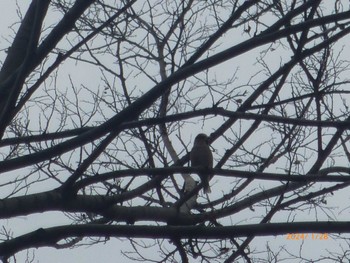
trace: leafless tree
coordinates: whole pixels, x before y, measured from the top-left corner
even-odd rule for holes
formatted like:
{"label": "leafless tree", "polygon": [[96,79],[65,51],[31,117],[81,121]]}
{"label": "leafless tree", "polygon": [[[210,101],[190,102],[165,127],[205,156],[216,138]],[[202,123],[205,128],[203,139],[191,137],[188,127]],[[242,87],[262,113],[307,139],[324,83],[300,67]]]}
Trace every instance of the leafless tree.
{"label": "leafless tree", "polygon": [[[19,252],[26,251],[28,261],[32,260],[31,249],[47,246],[62,249],[105,242],[112,238],[128,238],[131,246],[122,253],[131,260],[159,262],[280,262],[286,259],[297,262],[347,261],[349,257],[348,240],[350,229],[347,187],[350,183],[349,153],[349,54],[350,12],[349,1],[305,0],[223,0],[149,1],[125,0],[120,1],[106,0],[32,0],[26,9],[18,5],[20,23],[13,24],[13,39],[7,38],[9,46],[2,45],[2,65],[0,73],[0,131],[1,139],[0,182],[1,192],[0,213],[3,225],[0,231],[0,255],[3,262],[15,262]],[[201,132],[208,133],[215,161],[210,182],[212,193],[204,196],[198,174],[208,169],[188,167],[189,153],[196,135]],[[329,242],[328,250],[313,252],[312,256],[303,250],[306,242],[321,242]],[[39,212],[48,222],[37,230],[30,227],[31,220]],[[11,222],[24,217],[28,220],[26,232],[19,232]],[[273,236],[281,237],[278,242],[271,243]]]}

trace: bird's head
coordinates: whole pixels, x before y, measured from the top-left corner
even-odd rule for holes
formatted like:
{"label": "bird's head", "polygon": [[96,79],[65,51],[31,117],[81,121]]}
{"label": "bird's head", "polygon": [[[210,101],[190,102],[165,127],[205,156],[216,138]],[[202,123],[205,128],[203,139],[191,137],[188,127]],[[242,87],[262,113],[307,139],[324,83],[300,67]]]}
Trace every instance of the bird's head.
{"label": "bird's head", "polygon": [[197,135],[195,139],[195,143],[194,141],[195,144],[200,144],[204,143],[206,144],[210,143],[208,141],[208,136],[206,134],[202,133],[201,133]]}

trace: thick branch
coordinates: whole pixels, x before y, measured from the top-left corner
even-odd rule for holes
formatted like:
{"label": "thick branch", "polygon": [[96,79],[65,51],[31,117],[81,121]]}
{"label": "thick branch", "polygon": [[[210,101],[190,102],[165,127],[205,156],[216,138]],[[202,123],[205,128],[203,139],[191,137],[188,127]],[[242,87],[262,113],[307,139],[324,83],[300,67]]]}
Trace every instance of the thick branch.
{"label": "thick branch", "polygon": [[[54,227],[45,229],[41,228],[35,231],[4,242],[0,244],[0,256],[4,257],[8,257],[22,250],[34,247],[49,246],[53,246],[60,240],[71,237],[115,237],[138,238],[185,239],[191,238],[208,239],[224,239],[253,236],[271,236],[282,235],[290,233],[325,233],[324,238],[330,233],[350,233],[350,222],[295,222],[293,223],[275,223],[257,224],[236,226],[220,227],[188,226],[133,226],[125,225],[121,226],[111,225],[73,225]],[[315,238],[317,234],[310,234],[304,238],[310,239]],[[318,234],[318,238],[322,237]]]}

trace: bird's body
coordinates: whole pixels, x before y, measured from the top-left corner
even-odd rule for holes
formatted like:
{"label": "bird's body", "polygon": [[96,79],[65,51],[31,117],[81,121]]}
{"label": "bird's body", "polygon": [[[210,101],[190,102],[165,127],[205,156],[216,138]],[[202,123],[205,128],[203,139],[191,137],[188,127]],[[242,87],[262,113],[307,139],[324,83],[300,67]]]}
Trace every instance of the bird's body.
{"label": "bird's body", "polygon": [[[197,167],[212,168],[213,166],[213,158],[212,153],[209,147],[208,139],[207,135],[203,134],[198,134],[195,139],[193,147],[190,154],[191,166],[193,167]],[[209,173],[199,174],[199,175],[203,184],[204,193],[210,193],[211,191],[209,185],[210,173],[208,172]]]}

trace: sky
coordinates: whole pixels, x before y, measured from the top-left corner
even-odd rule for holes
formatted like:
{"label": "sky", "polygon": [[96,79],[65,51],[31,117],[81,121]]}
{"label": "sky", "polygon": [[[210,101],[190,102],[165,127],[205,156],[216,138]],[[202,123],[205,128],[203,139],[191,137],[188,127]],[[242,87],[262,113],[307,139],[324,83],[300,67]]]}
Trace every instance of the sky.
{"label": "sky", "polygon": [[[35,257],[34,262],[104,262],[108,263],[121,261],[126,263],[134,261],[128,261],[125,257],[121,255],[121,250],[127,250],[128,245],[128,241],[113,239],[105,244],[98,244],[91,246],[84,246],[72,249],[59,250],[52,248],[43,248],[31,250],[30,253],[35,253]],[[1,223],[5,226],[11,226],[16,228],[16,234],[23,234],[41,227],[58,225],[69,221],[59,213],[53,212],[45,214],[34,214],[30,218],[24,217],[8,220],[2,220]],[[0,43],[0,61],[2,61],[6,55],[5,49],[9,44],[7,40],[13,33],[10,26],[17,28],[17,25],[14,24],[17,20],[16,12],[18,7],[14,0],[2,0],[0,3],[0,15],[2,22],[0,25],[0,32],[1,36]],[[309,239],[304,241],[304,250],[311,255],[317,251],[326,251],[327,248],[333,247],[337,247],[338,243],[332,239],[326,241],[318,240],[319,241]],[[287,249],[297,254],[301,240],[287,240],[287,236],[279,236],[277,237],[268,237],[269,243],[273,247],[284,243]],[[252,52],[252,60],[240,59],[235,61],[239,64],[241,68],[248,68],[251,63],[256,60]],[[86,74],[80,71],[82,81],[90,84],[92,80]],[[22,252],[17,255],[18,262],[23,262],[26,257],[26,252]],[[29,0],[20,2],[23,14],[25,13]],[[330,199],[329,202],[335,206],[338,200]],[[241,213],[241,222],[243,223],[247,216]],[[232,69],[231,65],[227,62],[227,73]],[[258,238],[257,243],[261,240],[266,240],[266,238]],[[149,255],[157,252],[148,250]],[[300,220],[307,220],[307,217],[301,217]],[[220,149],[217,145],[218,151],[223,151],[224,147]],[[215,74],[227,74],[224,72],[218,72]],[[345,221],[346,217],[343,213],[344,219]],[[283,214],[280,219],[283,220]],[[52,18],[53,22],[56,19]]]}

